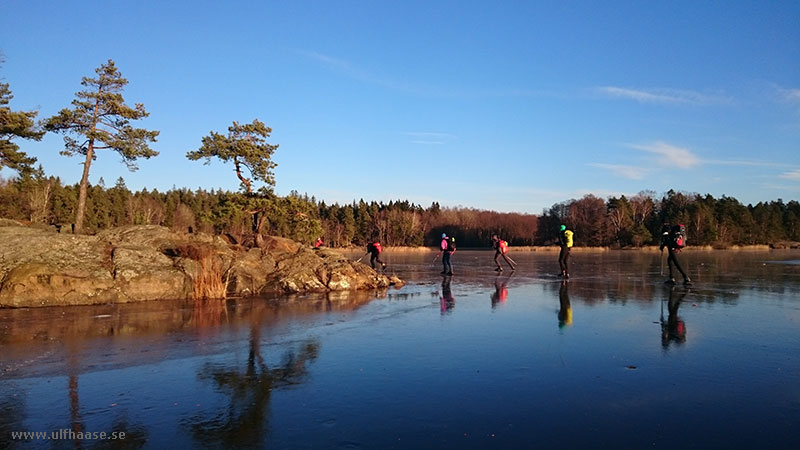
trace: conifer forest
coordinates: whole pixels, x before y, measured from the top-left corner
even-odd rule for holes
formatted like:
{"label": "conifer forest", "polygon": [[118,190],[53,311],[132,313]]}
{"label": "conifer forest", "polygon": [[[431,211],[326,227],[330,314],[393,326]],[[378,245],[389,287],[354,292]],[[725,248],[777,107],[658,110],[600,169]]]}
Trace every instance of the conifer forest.
{"label": "conifer forest", "polygon": [[[590,195],[558,203],[539,215],[497,212],[463,207],[445,208],[436,203],[424,207],[405,200],[392,201],[388,203],[360,200],[347,204],[327,204],[305,194],[293,193],[289,195],[258,194],[262,205],[263,233],[286,237],[310,244],[320,237],[331,247],[361,246],[372,240],[378,240],[386,246],[436,246],[443,231],[455,237],[460,247],[489,247],[492,234],[497,234],[514,246],[555,245],[559,225],[563,223],[575,231],[576,246],[634,247],[657,244],[662,222],[685,224],[690,245],[710,245],[722,248],[733,245],[770,244],[785,240],[800,241],[800,202],[779,200],[745,206],[734,198],[669,191],[659,197],[653,192],[643,192],[629,198],[624,196],[604,199]],[[127,188],[123,179],[119,178],[110,188],[101,183],[89,186],[84,229],[88,233],[125,225],[161,225],[183,233],[189,230],[228,235],[241,243],[251,235],[256,224],[246,205],[253,199],[240,192],[193,190],[175,188],[165,192],[145,189],[133,192]],[[78,200],[79,185],[64,185],[59,178],[33,175],[0,180],[0,217],[68,229],[74,218]]]}

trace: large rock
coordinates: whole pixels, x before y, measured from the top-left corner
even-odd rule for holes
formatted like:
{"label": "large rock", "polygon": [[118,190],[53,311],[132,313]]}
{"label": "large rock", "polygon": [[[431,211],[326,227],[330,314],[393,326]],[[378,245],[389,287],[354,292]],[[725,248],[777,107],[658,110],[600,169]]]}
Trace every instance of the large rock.
{"label": "large rock", "polygon": [[159,226],[129,226],[102,232],[95,236],[70,235],[26,227],[13,222],[2,222],[0,226],[0,307],[16,307],[116,303],[162,299],[182,299],[226,295],[246,296],[270,292],[285,293],[381,288],[402,282],[377,273],[365,265],[348,260],[338,253],[327,249],[313,250],[288,239],[273,237],[265,238],[262,248],[249,250],[229,244],[218,237],[202,234],[178,234]]}
{"label": "large rock", "polygon": [[288,292],[382,288],[391,285],[393,281],[383,275],[379,275],[372,269],[363,264],[350,261],[337,252],[327,249],[314,250],[300,246],[296,248],[290,247],[286,241],[293,242],[286,239],[272,237],[270,242],[271,248],[286,248],[287,252],[278,254],[282,256],[276,260],[276,268],[275,272],[265,287],[266,290]]}
{"label": "large rock", "polygon": [[95,239],[81,236],[65,235],[19,226],[0,226],[0,306],[40,306],[101,303],[117,301],[117,294],[114,288],[113,267],[109,247]]}

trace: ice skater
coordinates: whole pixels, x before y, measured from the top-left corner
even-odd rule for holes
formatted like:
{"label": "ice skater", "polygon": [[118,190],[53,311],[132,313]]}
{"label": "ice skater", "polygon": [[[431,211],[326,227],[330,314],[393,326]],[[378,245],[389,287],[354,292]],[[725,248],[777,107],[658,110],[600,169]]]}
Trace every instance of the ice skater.
{"label": "ice skater", "polygon": [[692,281],[683,269],[677,256],[681,249],[686,246],[686,238],[685,227],[681,225],[670,226],[667,222],[662,225],[662,233],[660,247],[662,254],[665,247],[668,249],[668,256],[667,258],[669,270],[669,278],[664,282],[667,284],[675,284],[675,280],[673,274],[673,267],[677,269],[683,277],[683,284],[687,286],[692,285]]}
{"label": "ice skater", "polygon": [[434,262],[441,254],[443,267],[441,274],[449,276],[453,275],[451,260],[452,254],[456,252],[456,244],[455,237],[448,237],[446,233],[442,233],[442,239],[440,243],[440,250],[434,258]]}
{"label": "ice skater", "polygon": [[562,224],[559,231],[559,243],[561,248],[558,259],[562,277],[568,280],[569,276],[568,262],[571,249],[573,245],[573,232],[567,229],[566,225]]}
{"label": "ice skater", "polygon": [[379,264],[381,269],[385,272],[386,264],[380,259],[380,255],[382,252],[382,247],[379,241],[375,240],[367,245],[367,250],[364,256],[366,256],[366,254],[370,254],[370,263],[372,268],[376,270],[376,263]]}
{"label": "ice skater", "polygon": [[495,271],[499,272],[504,271],[498,259],[502,256],[503,260],[508,264],[512,271],[516,269],[516,265],[511,258],[507,256],[508,250],[508,246],[507,242],[501,239],[496,234],[492,236],[493,246],[496,251],[494,259],[496,266]]}

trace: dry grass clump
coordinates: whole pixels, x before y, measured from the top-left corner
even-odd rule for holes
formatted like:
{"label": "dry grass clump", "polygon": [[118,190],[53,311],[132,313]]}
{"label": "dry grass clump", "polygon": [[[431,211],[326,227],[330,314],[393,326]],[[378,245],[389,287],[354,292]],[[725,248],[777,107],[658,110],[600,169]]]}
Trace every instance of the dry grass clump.
{"label": "dry grass clump", "polygon": [[176,256],[182,257],[196,261],[197,263],[193,277],[193,298],[196,300],[207,299],[222,299],[226,297],[230,278],[230,262],[226,262],[219,253],[209,246],[193,244],[184,244],[176,247],[172,250]]}

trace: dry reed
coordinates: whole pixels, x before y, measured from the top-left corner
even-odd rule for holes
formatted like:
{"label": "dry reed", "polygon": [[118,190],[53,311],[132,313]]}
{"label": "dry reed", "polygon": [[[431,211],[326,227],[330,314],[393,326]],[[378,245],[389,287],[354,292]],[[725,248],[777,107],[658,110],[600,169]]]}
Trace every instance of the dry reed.
{"label": "dry reed", "polygon": [[196,300],[209,299],[222,299],[226,298],[230,277],[231,268],[230,263],[226,263],[222,257],[213,248],[206,246],[194,244],[186,244],[175,248],[174,253],[178,256],[193,260],[197,263],[192,277],[193,285],[193,289],[192,298]]}

